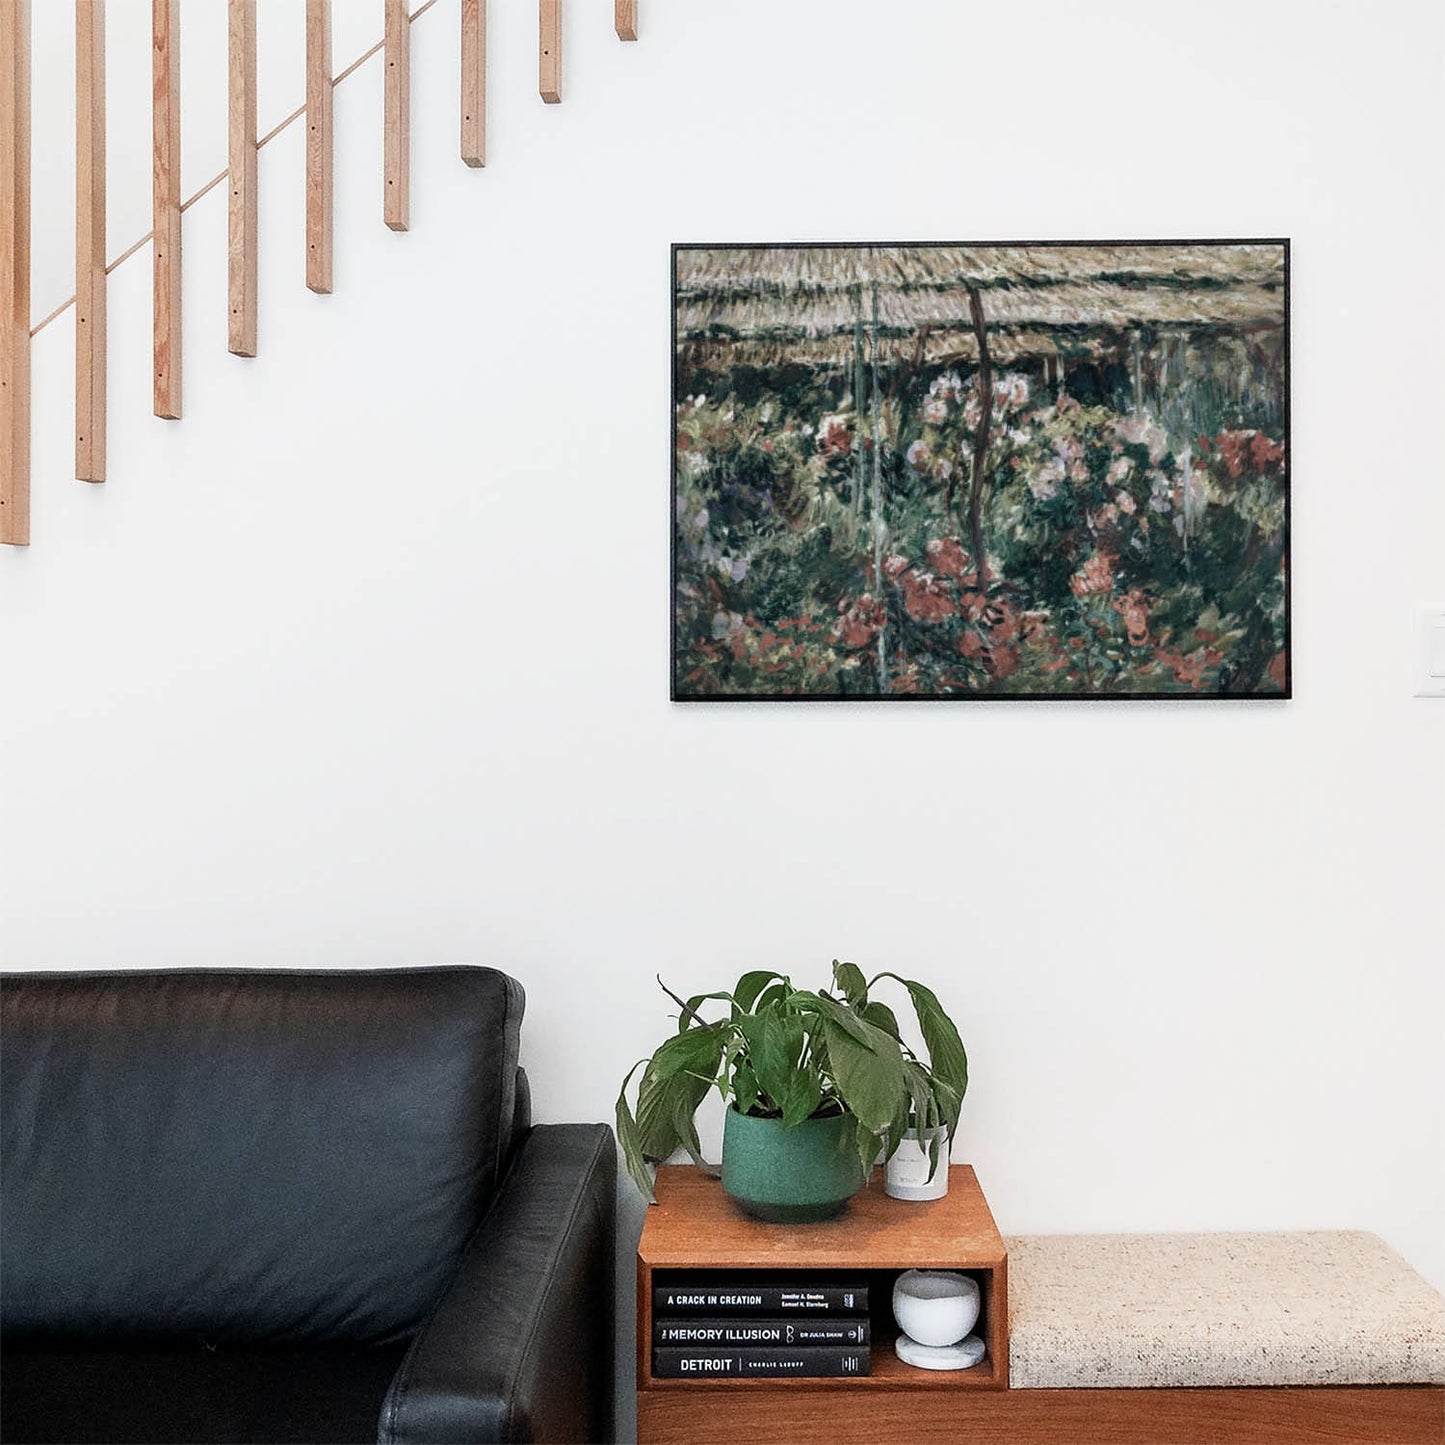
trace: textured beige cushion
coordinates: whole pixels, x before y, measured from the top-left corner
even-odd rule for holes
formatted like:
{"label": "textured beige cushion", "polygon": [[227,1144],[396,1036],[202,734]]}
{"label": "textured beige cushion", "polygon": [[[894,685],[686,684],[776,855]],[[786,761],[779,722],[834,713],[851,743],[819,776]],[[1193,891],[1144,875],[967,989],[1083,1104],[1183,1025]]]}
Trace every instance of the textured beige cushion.
{"label": "textured beige cushion", "polygon": [[1015,1388],[1327,1385],[1445,1382],[1445,1300],[1377,1237],[1363,1232],[1019,1236],[1009,1239],[1010,1382]]}

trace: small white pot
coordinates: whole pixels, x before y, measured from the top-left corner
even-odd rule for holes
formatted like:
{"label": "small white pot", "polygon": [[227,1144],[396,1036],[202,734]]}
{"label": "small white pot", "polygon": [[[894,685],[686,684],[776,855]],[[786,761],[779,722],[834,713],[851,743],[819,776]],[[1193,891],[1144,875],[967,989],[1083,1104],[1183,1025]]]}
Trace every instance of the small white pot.
{"label": "small white pot", "polygon": [[[924,1201],[942,1198],[948,1193],[949,1161],[949,1140],[944,1130],[928,1131],[921,1140],[917,1130],[910,1129],[900,1142],[898,1148],[885,1166],[884,1192],[894,1198],[910,1201]],[[937,1169],[930,1180],[930,1150],[932,1139],[936,1134],[941,1139]]]}
{"label": "small white pot", "polygon": [[977,1282],[969,1276],[950,1271],[910,1270],[900,1275],[895,1283],[892,1302],[896,1322],[906,1336],[921,1345],[939,1347],[955,1345],[972,1330],[978,1319],[981,1306],[981,1294]]}

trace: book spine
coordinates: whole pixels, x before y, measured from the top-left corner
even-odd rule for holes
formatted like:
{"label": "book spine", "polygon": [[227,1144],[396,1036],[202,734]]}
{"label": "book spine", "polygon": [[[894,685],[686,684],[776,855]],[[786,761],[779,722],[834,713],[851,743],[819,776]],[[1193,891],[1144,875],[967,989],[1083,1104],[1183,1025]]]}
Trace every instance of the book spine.
{"label": "book spine", "polygon": [[658,1319],[653,1322],[653,1343],[660,1346],[679,1345],[708,1347],[723,1346],[866,1346],[871,1336],[867,1318],[855,1318],[822,1316],[745,1319]]}
{"label": "book spine", "polygon": [[870,1373],[871,1363],[868,1349],[830,1346],[806,1346],[795,1348],[749,1346],[736,1348],[656,1347],[653,1353],[653,1375],[657,1378],[820,1377],[864,1376]]}
{"label": "book spine", "polygon": [[654,1285],[653,1307],[656,1314],[677,1316],[726,1315],[737,1317],[756,1314],[817,1314],[866,1315],[868,1311],[868,1290],[866,1286],[811,1288],[785,1286],[749,1285],[742,1283],[736,1286]]}

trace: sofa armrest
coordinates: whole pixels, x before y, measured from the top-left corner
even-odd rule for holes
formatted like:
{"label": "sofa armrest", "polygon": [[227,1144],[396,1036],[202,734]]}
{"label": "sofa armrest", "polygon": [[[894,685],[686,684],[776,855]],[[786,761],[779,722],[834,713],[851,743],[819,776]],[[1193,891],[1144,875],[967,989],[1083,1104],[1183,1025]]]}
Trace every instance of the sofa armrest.
{"label": "sofa armrest", "polygon": [[611,1438],[614,1367],[614,1283],[616,1150],[611,1132],[604,1124],[535,1126],[526,1136],[488,1214],[469,1242],[454,1278],[410,1348],[383,1404],[378,1435],[382,1445],[445,1445],[449,1442],[603,1441]]}

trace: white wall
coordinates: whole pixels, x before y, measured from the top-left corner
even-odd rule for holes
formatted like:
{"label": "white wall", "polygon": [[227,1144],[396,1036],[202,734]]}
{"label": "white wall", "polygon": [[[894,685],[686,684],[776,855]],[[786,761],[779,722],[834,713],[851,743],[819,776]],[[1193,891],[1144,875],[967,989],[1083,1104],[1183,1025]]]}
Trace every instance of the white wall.
{"label": "white wall", "polygon": [[[654,973],[688,993],[768,963],[815,984],[835,954],[930,979],[961,1022],[975,1071],[958,1156],[974,1161],[1005,1231],[1340,1226],[1370,1227],[1445,1286],[1445,955],[1445,705],[1413,698],[1414,607],[1445,597],[1445,499],[1435,421],[1443,388],[1439,75],[1445,17],[1433,0],[1295,4],[1274,0],[1040,0],[1028,10],[947,0],[642,0],[642,43],[618,45],[603,0],[568,6],[565,104],[543,108],[535,92],[535,6],[492,0],[490,167],[468,172],[456,158],[456,0],[415,22],[413,233],[393,236],[380,223],[380,65],[375,59],[337,90],[337,294],[319,299],[302,288],[300,125],[263,151],[260,359],[225,354],[223,189],[186,214],[185,421],[150,417],[148,250],[112,275],[110,481],[72,481],[70,317],[36,339],[34,546],[0,554],[0,951],[7,967],[492,962],[517,974],[530,994],[526,1044],[542,1119],[608,1118],[620,1075],[667,1027]],[[1295,700],[1281,705],[675,707],[668,702],[669,242],[673,240],[1238,236],[1294,238]],[[37,9],[37,318],[71,289],[70,51],[52,5]],[[145,0],[111,0],[113,254],[146,229]],[[201,140],[187,129],[189,187],[223,166],[221,30],[199,17],[182,49]],[[299,30],[273,0],[262,29],[265,124],[301,100]],[[346,2],[338,67],[380,35],[380,7]]]}

